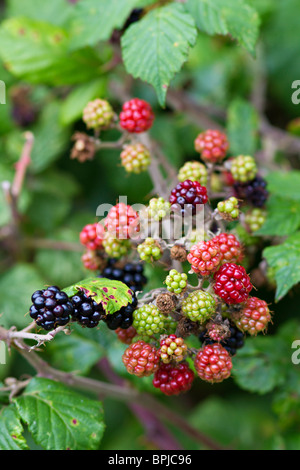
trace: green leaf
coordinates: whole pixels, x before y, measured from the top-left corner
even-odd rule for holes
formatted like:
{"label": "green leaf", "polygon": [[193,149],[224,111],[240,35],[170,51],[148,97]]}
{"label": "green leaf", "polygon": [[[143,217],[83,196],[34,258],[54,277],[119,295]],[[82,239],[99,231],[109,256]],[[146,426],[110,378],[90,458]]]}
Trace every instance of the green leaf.
{"label": "green leaf", "polygon": [[55,86],[75,84],[87,81],[95,77],[96,72],[102,64],[96,52],[88,48],[72,53],[69,50],[71,39],[67,32],[62,28],[43,22],[34,20],[27,18],[19,17],[6,20],[1,24],[0,31],[0,56],[5,64],[6,68],[14,75],[24,80],[32,83],[53,85]]}
{"label": "green leaf", "polygon": [[188,57],[189,48],[194,45],[196,39],[197,33],[193,19],[184,9],[182,5],[178,4],[171,4],[164,7],[154,9],[139,21],[131,26],[122,37],[121,43],[123,59],[127,70],[133,77],[142,79],[154,86],[160,104],[164,106],[167,89],[171,80],[180,69]]}
{"label": "green leaf", "polygon": [[35,172],[39,172],[45,169],[63,153],[69,143],[70,135],[70,130],[66,127],[62,127],[59,122],[59,118],[61,110],[61,104],[55,101],[51,101],[44,109],[41,115],[38,123],[33,129],[35,139],[31,155],[32,161],[30,168]]}
{"label": "green leaf", "polygon": [[27,450],[29,449],[25,440],[22,435],[23,431],[23,427],[20,420],[16,407],[14,405],[10,405],[1,409],[0,416],[0,450]]}
{"label": "green leaf", "polygon": [[73,10],[71,3],[64,0],[51,0],[51,2],[36,2],[36,0],[28,0],[21,2],[18,0],[9,0],[8,2],[6,14],[10,17],[24,16],[31,19],[48,22],[54,25],[61,26],[65,25],[71,17]]}
{"label": "green leaf", "polygon": [[254,55],[255,51],[255,45],[258,37],[260,20],[256,10],[242,0],[187,0],[185,6],[194,18],[199,29],[211,35],[217,34],[226,35],[230,35],[252,54]]}
{"label": "green leaf", "polygon": [[269,266],[274,269],[274,274],[277,287],[275,296],[275,300],[278,301],[287,294],[287,293],[292,287],[300,282],[300,232],[299,232],[289,237],[281,244],[265,248],[263,254]]}
{"label": "green leaf", "polygon": [[32,265],[23,263],[17,264],[0,277],[0,324],[7,328],[12,326],[23,327],[27,325],[31,322],[30,317],[26,315],[29,310],[31,303],[31,296],[34,291],[40,288],[43,288],[45,283],[43,279]]}
{"label": "green leaf", "polygon": [[75,88],[71,92],[64,101],[61,107],[60,116],[60,121],[63,125],[67,125],[72,123],[78,119],[82,117],[82,113],[84,108],[89,101],[106,95],[107,81],[104,77],[81,85]]}
{"label": "green leaf", "polygon": [[118,0],[86,0],[83,2],[78,2],[74,7],[74,11],[71,29],[72,35],[72,41],[69,47],[73,50],[87,45],[94,46],[97,42],[109,39],[114,29],[122,27],[134,6],[137,2],[137,0],[122,0],[121,2]]}
{"label": "green leaf", "polygon": [[264,224],[254,235],[284,236],[293,234],[300,227],[300,201],[285,199],[271,194],[266,206],[267,212],[266,220]]}
{"label": "green leaf", "polygon": [[300,201],[300,194],[299,190],[300,184],[300,170],[290,170],[285,172],[283,171],[277,171],[271,172],[266,175],[266,179],[268,183],[268,189],[271,193],[279,196],[282,198],[286,198],[292,200]]}
{"label": "green leaf", "polygon": [[84,396],[69,389],[61,383],[47,379],[41,378],[33,378],[21,396],[15,400],[18,411],[22,419],[27,425],[36,442],[46,450],[94,450],[98,449],[102,438],[105,426],[103,420],[103,412],[101,402],[88,399]]}
{"label": "green leaf", "polygon": [[257,114],[255,110],[251,104],[241,99],[236,99],[231,102],[228,110],[227,125],[227,131],[230,144],[230,152],[234,155],[253,155],[257,149],[258,141],[258,126],[259,122]]}
{"label": "green leaf", "polygon": [[132,301],[132,297],[130,289],[123,283],[119,281],[111,280],[104,278],[88,278],[69,287],[63,290],[70,296],[75,295],[80,290],[84,291],[86,295],[91,296],[97,303],[101,303],[103,308],[107,314],[112,314],[117,311],[122,307],[128,305],[128,303]]}
{"label": "green leaf", "polygon": [[277,337],[256,337],[254,338],[248,338],[245,345],[233,359],[233,378],[241,388],[255,393],[264,394],[269,392],[284,382],[286,366],[283,360],[286,356],[286,344]]}

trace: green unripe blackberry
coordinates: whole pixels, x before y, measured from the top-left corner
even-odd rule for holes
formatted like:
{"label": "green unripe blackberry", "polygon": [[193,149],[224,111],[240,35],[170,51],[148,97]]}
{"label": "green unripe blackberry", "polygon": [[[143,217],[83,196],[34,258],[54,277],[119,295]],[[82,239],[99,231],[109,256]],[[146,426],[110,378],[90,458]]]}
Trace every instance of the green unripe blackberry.
{"label": "green unripe blackberry", "polygon": [[169,271],[169,275],[166,278],[165,282],[167,286],[168,291],[169,291],[175,294],[179,294],[186,288],[187,284],[187,276],[185,273],[181,273],[174,269],[173,269]]}
{"label": "green unripe blackberry", "polygon": [[207,182],[207,170],[204,164],[201,163],[197,161],[188,161],[181,167],[178,173],[177,177],[180,182],[182,182],[186,180],[194,181],[198,181],[202,186],[206,186]]}
{"label": "green unripe blackberry", "polygon": [[110,236],[108,232],[105,235],[103,242],[103,246],[105,251],[110,258],[113,258],[118,259],[126,255],[129,251],[131,247],[130,240],[124,239],[117,239],[112,236]]}
{"label": "green unripe blackberry", "polygon": [[218,211],[222,217],[226,220],[233,221],[231,220],[238,219],[239,215],[239,210],[238,203],[239,205],[237,198],[233,197],[229,197],[231,198],[221,201],[217,204],[217,207]]}
{"label": "green unripe blackberry", "polygon": [[147,304],[139,308],[133,312],[133,326],[136,330],[138,336],[144,337],[146,336],[150,337],[156,334],[160,334],[165,333],[166,318],[159,310],[155,305],[151,304]]}
{"label": "green unripe blackberry", "polygon": [[97,129],[108,127],[112,122],[114,118],[114,112],[110,104],[105,100],[104,100],[98,98],[89,102],[86,106],[83,111],[83,120],[88,128]]}
{"label": "green unripe blackberry", "polygon": [[158,242],[154,239],[149,237],[150,238],[146,238],[144,242],[137,246],[137,250],[142,261],[151,262],[152,262],[156,261],[160,259],[162,255],[162,251],[160,246]]}
{"label": "green unripe blackberry", "polygon": [[234,180],[242,183],[250,181],[254,179],[257,173],[257,166],[255,161],[252,156],[248,156],[240,155],[232,160],[231,167],[230,171]]}
{"label": "green unripe blackberry", "polygon": [[152,198],[149,202],[149,204],[147,210],[147,214],[149,219],[154,219],[152,220],[158,221],[164,218],[170,211],[171,204],[167,201],[163,200],[165,199],[161,197],[157,198]]}
{"label": "green unripe blackberry", "polygon": [[133,173],[138,174],[146,171],[149,166],[151,162],[150,152],[143,144],[139,143],[134,144],[126,145],[120,156],[122,165],[128,173]]}
{"label": "green unripe blackberry", "polygon": [[198,322],[202,324],[206,322],[215,312],[216,306],[216,302],[213,296],[209,293],[202,290],[198,290],[189,294],[182,303],[182,311],[191,321]]}
{"label": "green unripe blackberry", "polygon": [[246,213],[245,216],[245,222],[249,228],[250,232],[255,232],[261,228],[264,223],[266,219],[266,211],[262,209],[258,208],[254,208]]}

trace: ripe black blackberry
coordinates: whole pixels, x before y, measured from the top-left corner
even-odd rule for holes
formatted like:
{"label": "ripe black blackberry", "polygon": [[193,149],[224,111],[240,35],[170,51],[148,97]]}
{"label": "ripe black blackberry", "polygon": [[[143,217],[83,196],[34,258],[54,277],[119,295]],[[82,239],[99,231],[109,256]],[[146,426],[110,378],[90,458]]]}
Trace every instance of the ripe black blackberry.
{"label": "ripe black blackberry", "polygon": [[123,307],[118,311],[112,314],[107,314],[105,321],[109,329],[114,330],[118,328],[127,329],[132,325],[133,321],[133,313],[137,306],[138,301],[134,292],[132,290],[132,302],[127,305],[128,306]]}
{"label": "ripe black blackberry", "polygon": [[[230,328],[230,336],[229,336],[224,340],[219,343],[228,351],[228,353],[232,356],[236,355],[237,349],[238,349],[242,348],[244,344],[244,334],[232,324],[231,324],[229,330]],[[201,343],[210,344],[216,343],[216,341],[212,340],[208,335],[205,329],[204,331],[199,334],[199,339]]]}
{"label": "ripe black blackberry", "polygon": [[238,199],[241,199],[255,207],[260,208],[264,206],[268,198],[269,194],[266,188],[267,187],[267,183],[265,179],[258,175],[252,180],[246,183],[235,182],[233,186],[234,187],[235,195]]}
{"label": "ripe black blackberry", "polygon": [[31,298],[32,302],[29,312],[30,317],[35,320],[37,325],[48,331],[54,329],[58,326],[66,325],[70,320],[73,313],[73,307],[71,302],[66,293],[62,291],[56,286],[51,286],[45,289],[38,290],[33,293]]}
{"label": "ripe black blackberry", "polygon": [[73,312],[72,319],[80,324],[85,327],[90,328],[94,328],[99,324],[100,320],[104,319],[105,312],[101,304],[98,304],[91,296],[87,296],[82,290],[75,295],[71,297],[71,301],[73,306]]}
{"label": "ripe black blackberry", "polygon": [[116,267],[117,260],[113,259],[109,259],[107,265],[102,272],[100,276],[108,279],[121,281],[127,285],[131,290],[135,292],[143,290],[143,286],[147,283],[147,279],[144,273],[144,268],[143,264],[139,263],[128,263],[122,268]]}

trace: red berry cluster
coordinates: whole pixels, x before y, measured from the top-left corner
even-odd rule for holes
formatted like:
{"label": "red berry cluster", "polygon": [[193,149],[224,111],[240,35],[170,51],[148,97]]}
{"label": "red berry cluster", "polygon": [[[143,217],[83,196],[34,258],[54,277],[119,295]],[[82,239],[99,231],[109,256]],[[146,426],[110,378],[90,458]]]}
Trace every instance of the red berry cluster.
{"label": "red berry cluster", "polygon": [[151,107],[149,103],[141,99],[133,98],[123,104],[122,110],[119,116],[120,120],[120,126],[124,129],[131,133],[140,133],[149,130],[152,126],[154,118],[154,114]]}
{"label": "red berry cluster", "polygon": [[217,130],[208,130],[199,134],[195,140],[195,150],[200,153],[202,159],[208,162],[216,163],[217,162],[223,160],[226,156],[229,146],[227,136],[223,133]]}
{"label": "red berry cluster", "polygon": [[231,357],[225,348],[218,343],[215,343],[211,345],[207,345],[200,349],[196,356],[194,365],[196,370],[199,377],[208,382],[214,383],[221,382],[226,379],[231,375],[232,363]]}
{"label": "red berry cluster", "polygon": [[235,304],[243,302],[247,300],[249,294],[253,287],[244,267],[233,263],[226,263],[221,266],[214,276],[215,283],[213,287],[216,294],[220,297],[228,304]]}
{"label": "red berry cluster", "polygon": [[93,224],[89,224],[84,227],[80,233],[80,240],[83,245],[89,250],[96,251],[94,250],[102,249],[103,247],[104,231],[104,227],[99,223],[95,223]]}
{"label": "red berry cluster", "polygon": [[109,233],[113,235],[117,239],[128,239],[134,237],[138,231],[139,227],[139,218],[137,212],[129,205],[122,203],[118,203],[112,207],[107,216],[105,220],[105,227]]}

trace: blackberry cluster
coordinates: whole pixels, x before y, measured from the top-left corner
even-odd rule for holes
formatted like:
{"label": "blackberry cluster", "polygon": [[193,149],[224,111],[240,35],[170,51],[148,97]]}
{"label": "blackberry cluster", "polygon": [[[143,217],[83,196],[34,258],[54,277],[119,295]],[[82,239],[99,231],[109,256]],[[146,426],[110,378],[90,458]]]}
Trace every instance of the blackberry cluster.
{"label": "blackberry cluster", "polygon": [[73,306],[73,312],[72,319],[77,322],[83,326],[89,328],[95,328],[104,317],[105,312],[101,304],[98,304],[91,296],[87,296],[83,291],[78,292],[78,293],[71,297],[71,301]]}
{"label": "blackberry cluster", "polygon": [[70,318],[73,314],[73,305],[66,293],[62,291],[56,286],[51,286],[45,289],[38,290],[33,293],[31,298],[32,302],[29,312],[30,317],[35,320],[36,324],[45,330],[49,331],[59,326],[66,325],[70,320]]}
{"label": "blackberry cluster", "polygon": [[267,187],[267,183],[265,179],[258,175],[251,181],[245,183],[235,182],[233,186],[234,188],[235,194],[238,199],[241,199],[246,201],[250,204],[255,207],[260,208],[264,206],[268,198],[269,194],[266,188]]}
{"label": "blackberry cluster", "polygon": [[[237,350],[243,347],[244,343],[244,335],[235,325],[231,324],[229,329],[231,334],[227,338],[220,342],[220,343],[228,352],[232,357],[236,354]],[[207,345],[213,344],[217,342],[213,340],[208,336],[206,329],[199,334],[199,339],[201,343]]]}
{"label": "blackberry cluster", "polygon": [[170,205],[171,203],[173,210],[175,207],[175,205],[178,205],[182,212],[189,210],[195,215],[199,206],[208,202],[207,190],[205,186],[203,186],[197,181],[186,180],[179,183],[171,192],[169,199]]}
{"label": "blackberry cluster", "polygon": [[102,277],[113,280],[117,280],[122,282],[128,286],[133,292],[142,291],[144,286],[147,282],[147,278],[144,274],[144,268],[143,264],[139,263],[128,263],[122,268],[116,267],[117,260],[112,258],[108,260],[108,263],[102,272],[100,277]]}
{"label": "blackberry cluster", "polygon": [[132,326],[133,320],[133,313],[137,306],[138,301],[134,292],[132,292],[132,302],[127,305],[128,306],[123,307],[118,311],[112,314],[108,314],[105,319],[108,329],[115,330],[119,328],[123,329],[127,329]]}

